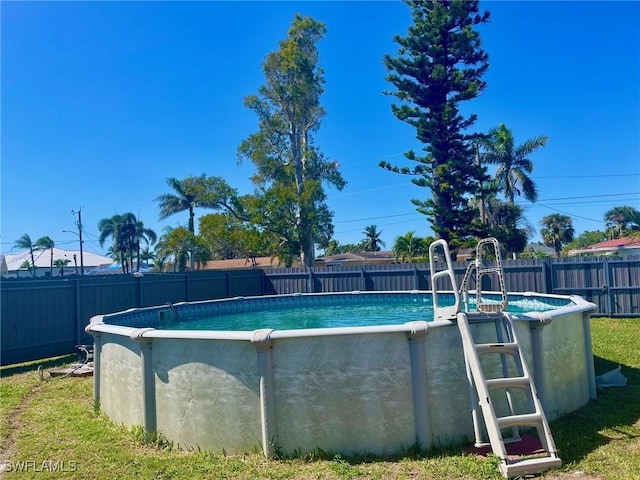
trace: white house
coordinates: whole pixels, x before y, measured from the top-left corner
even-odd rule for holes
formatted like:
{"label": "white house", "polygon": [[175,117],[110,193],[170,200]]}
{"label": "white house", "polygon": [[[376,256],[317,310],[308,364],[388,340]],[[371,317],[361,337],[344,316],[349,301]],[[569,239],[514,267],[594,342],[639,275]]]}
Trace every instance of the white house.
{"label": "white house", "polygon": [[[113,263],[113,259],[84,250],[83,249],[81,262],[79,250],[65,250],[53,247],[53,262],[59,259],[68,260],[67,266],[64,269],[64,275],[76,274],[76,264],[78,275],[80,272],[82,262],[84,265],[84,270],[85,274],[96,267],[104,265],[109,265]],[[31,264],[30,251],[23,251],[15,254],[6,254],[0,255],[0,272],[3,276],[14,277],[18,276],[22,277],[31,276],[31,273],[23,265],[27,262]],[[34,251],[34,258],[36,269],[36,276],[41,277],[50,275],[50,267],[52,259],[50,249]],[[61,274],[60,269],[53,266],[53,276],[58,276]]]}

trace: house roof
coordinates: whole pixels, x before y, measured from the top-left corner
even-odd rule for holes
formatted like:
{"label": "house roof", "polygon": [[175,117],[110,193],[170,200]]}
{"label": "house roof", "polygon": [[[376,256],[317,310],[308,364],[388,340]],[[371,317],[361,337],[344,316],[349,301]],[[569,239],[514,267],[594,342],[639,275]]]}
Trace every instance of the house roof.
{"label": "house roof", "polygon": [[334,255],[316,258],[316,264],[318,265],[334,263],[342,263],[344,262],[348,263],[352,262],[367,263],[379,263],[390,262],[394,260],[393,252],[389,251],[379,251],[375,252],[370,252],[348,253]]}
{"label": "house roof", "polygon": [[608,254],[619,253],[624,255],[623,252],[632,253],[640,250],[640,237],[624,237],[597,243],[583,248],[569,251],[569,256],[572,256],[580,254]]}
{"label": "house roof", "polygon": [[[14,254],[3,254],[8,271],[13,271],[20,270],[21,265],[27,260],[31,264],[30,251],[24,251]],[[114,263],[112,259],[89,251],[83,250],[82,259],[85,268]],[[67,268],[72,268],[74,264],[73,256],[76,255],[78,266],[80,266],[80,250],[65,250],[53,247],[53,261],[60,259],[67,259],[70,261]],[[34,259],[36,267],[41,268],[49,268],[51,260],[50,249],[34,251]]]}
{"label": "house roof", "polygon": [[601,242],[583,248],[585,249],[612,249],[624,247],[640,247],[640,237],[623,237],[621,238]]}
{"label": "house roof", "polygon": [[[201,267],[201,269],[229,269],[252,268],[253,266],[252,260],[248,258],[236,258],[238,259],[215,260],[205,262]],[[274,268],[282,266],[277,257],[255,257],[255,268]],[[295,261],[293,266],[296,266]]]}

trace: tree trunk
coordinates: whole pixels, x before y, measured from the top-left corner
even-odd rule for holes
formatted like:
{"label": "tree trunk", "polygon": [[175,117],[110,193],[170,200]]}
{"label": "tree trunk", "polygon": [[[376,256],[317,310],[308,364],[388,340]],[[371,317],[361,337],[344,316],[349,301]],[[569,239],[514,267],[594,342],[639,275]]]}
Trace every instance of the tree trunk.
{"label": "tree trunk", "polygon": [[32,264],[31,274],[34,279],[36,275],[36,269],[33,251],[33,248],[31,248],[30,251],[31,260]]}

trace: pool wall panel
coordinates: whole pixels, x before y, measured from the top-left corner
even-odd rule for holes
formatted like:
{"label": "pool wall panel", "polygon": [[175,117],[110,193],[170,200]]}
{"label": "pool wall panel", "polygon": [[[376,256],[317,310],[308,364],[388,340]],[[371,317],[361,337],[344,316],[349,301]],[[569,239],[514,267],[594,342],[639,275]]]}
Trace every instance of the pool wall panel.
{"label": "pool wall panel", "polygon": [[586,404],[590,399],[586,361],[584,338],[585,333],[583,329],[582,314],[578,313],[573,313],[555,319],[543,329],[545,382],[545,408],[549,419],[553,420],[577,409]]}
{"label": "pool wall panel", "polygon": [[111,334],[101,333],[102,341],[101,364],[108,367],[100,370],[100,405],[102,409],[115,423],[127,426],[143,425],[143,389],[142,368],[140,358],[140,346],[127,336],[122,336]]}
{"label": "pool wall panel", "polygon": [[412,391],[408,340],[405,332],[391,334],[352,335],[329,337],[284,339],[275,341],[273,348],[278,446],[285,452],[312,452],[319,448],[328,451],[351,453],[372,453],[381,455],[397,452],[399,446],[409,447],[416,442],[412,400]]}
{"label": "pool wall panel", "polygon": [[[470,411],[470,400],[461,340],[456,325],[435,328],[429,328],[426,337],[425,346],[428,404],[423,407],[428,408],[428,412],[431,423],[433,444],[437,446],[444,446],[454,444],[460,444],[463,439],[472,437],[473,432]],[[454,404],[457,408],[451,408]]]}
{"label": "pool wall panel", "polygon": [[182,447],[211,449],[217,451],[239,452],[260,448],[260,406],[257,370],[256,349],[248,342],[206,340],[164,339],[155,339],[153,345],[153,360],[157,405],[158,431]]}

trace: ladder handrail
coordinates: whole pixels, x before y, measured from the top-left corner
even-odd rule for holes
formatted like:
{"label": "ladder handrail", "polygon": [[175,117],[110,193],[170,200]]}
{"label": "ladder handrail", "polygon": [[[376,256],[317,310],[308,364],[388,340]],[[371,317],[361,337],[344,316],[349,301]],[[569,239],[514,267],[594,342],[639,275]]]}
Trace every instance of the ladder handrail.
{"label": "ladder handrail", "polygon": [[[440,239],[433,242],[429,245],[429,254],[430,270],[434,315],[434,320],[440,320],[444,319],[447,320],[455,319],[457,314],[460,310],[460,296],[457,285],[447,241]],[[438,291],[436,288],[436,280],[442,277],[448,277],[451,283],[455,301],[453,306],[441,307],[438,301]],[[442,247],[445,257],[446,269],[436,272],[435,263],[435,250],[438,246]]]}
{"label": "ladder handrail", "polygon": [[[468,283],[474,268],[476,272],[476,310],[486,312],[497,312],[506,310],[508,305],[508,298],[506,290],[500,247],[498,240],[493,237],[488,237],[479,241],[476,247],[476,257],[473,262],[468,266],[461,284],[460,292],[462,295],[468,311],[468,294],[469,296]],[[495,273],[498,277],[501,300],[500,304],[488,303],[483,302],[482,295],[482,276]],[[492,246],[495,257],[495,266],[489,267],[483,267],[483,252],[486,245]]]}

